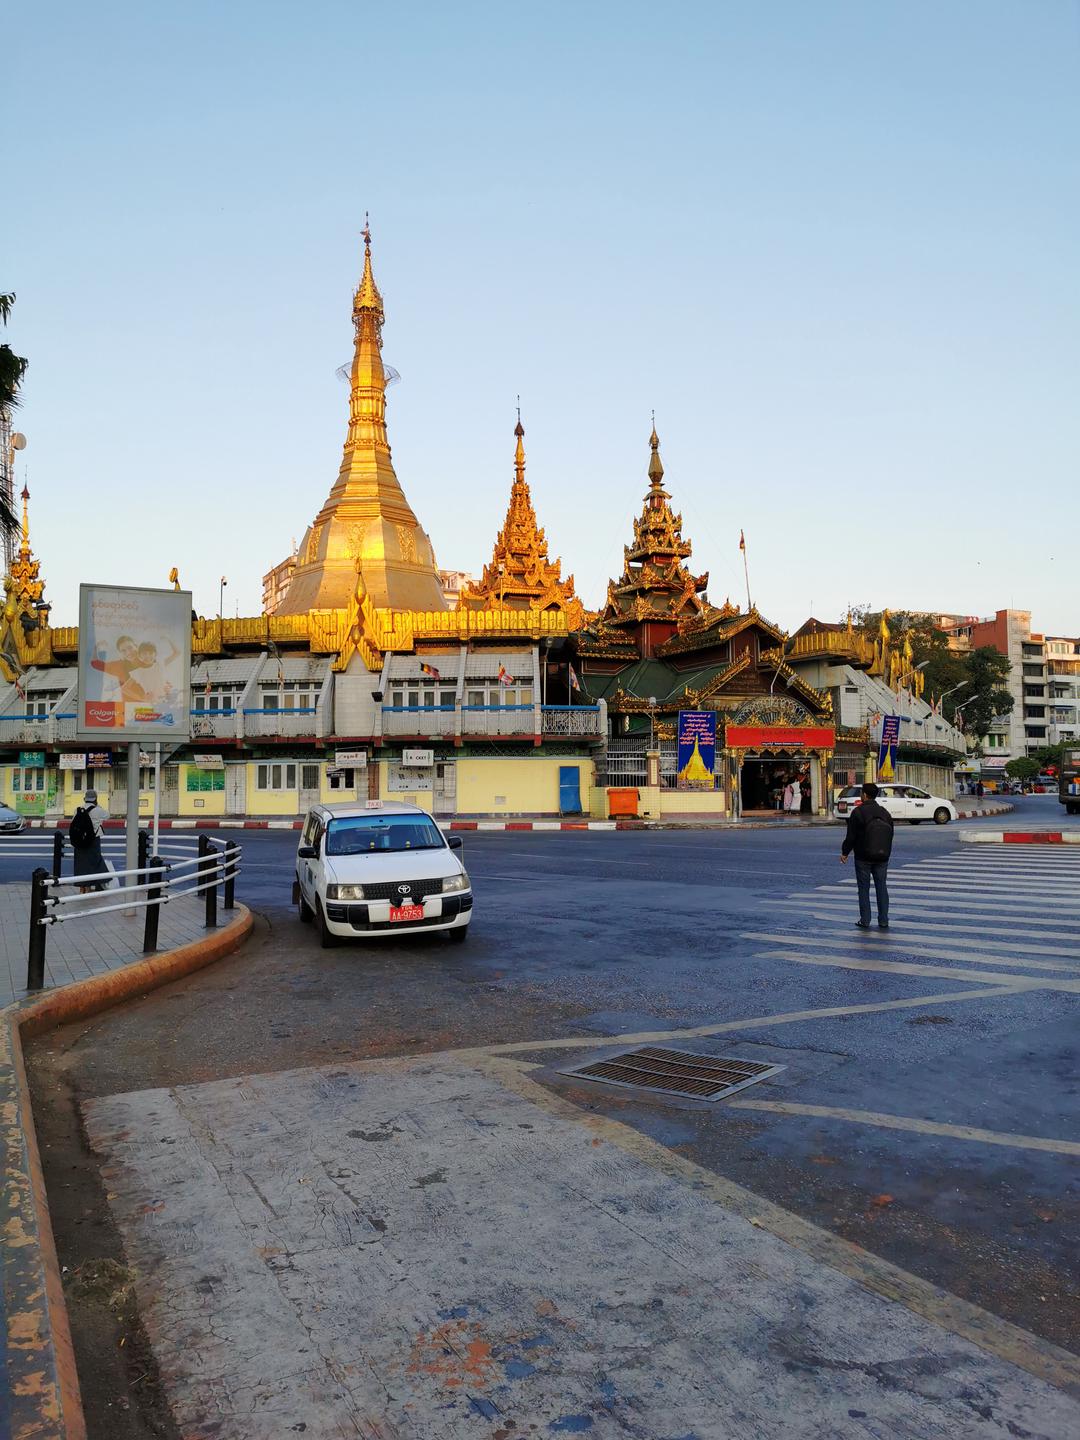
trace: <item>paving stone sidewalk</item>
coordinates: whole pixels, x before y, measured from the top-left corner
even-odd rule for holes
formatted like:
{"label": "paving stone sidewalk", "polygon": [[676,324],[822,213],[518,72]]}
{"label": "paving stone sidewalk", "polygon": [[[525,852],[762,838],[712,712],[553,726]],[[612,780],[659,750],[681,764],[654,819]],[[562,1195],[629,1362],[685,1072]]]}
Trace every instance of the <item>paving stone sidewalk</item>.
{"label": "paving stone sidewalk", "polygon": [[[123,895],[115,890],[87,897],[85,911],[79,905],[80,917],[47,926],[45,982],[50,989],[121,967],[143,957],[144,909],[138,908],[130,915],[118,909],[99,914],[93,912],[118,903]],[[27,881],[0,885],[0,1007],[26,997],[30,886]],[[206,935],[202,897],[176,898],[164,905],[160,916],[158,950],[169,950]]]}

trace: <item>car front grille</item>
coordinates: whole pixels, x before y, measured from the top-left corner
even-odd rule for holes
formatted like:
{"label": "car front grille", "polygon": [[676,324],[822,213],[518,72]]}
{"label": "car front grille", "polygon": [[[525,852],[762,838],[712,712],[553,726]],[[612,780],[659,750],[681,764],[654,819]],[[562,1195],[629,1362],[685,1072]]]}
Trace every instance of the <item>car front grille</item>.
{"label": "car front grille", "polygon": [[[442,879],[393,882],[363,883],[364,900],[386,900],[398,905],[420,902],[429,896],[442,893]],[[401,886],[408,886],[408,894],[402,894]]]}

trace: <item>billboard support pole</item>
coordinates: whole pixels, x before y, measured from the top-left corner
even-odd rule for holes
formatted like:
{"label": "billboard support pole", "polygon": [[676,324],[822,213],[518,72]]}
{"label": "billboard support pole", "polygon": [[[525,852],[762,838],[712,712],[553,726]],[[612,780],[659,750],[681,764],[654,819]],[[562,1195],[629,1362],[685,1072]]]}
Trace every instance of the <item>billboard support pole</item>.
{"label": "billboard support pole", "polygon": [[160,790],[161,782],[161,742],[156,740],[154,758],[154,787],[153,820],[152,828],[153,838],[152,850],[155,857],[159,852],[159,841],[161,798]]}
{"label": "billboard support pole", "polygon": [[[140,757],[141,747],[137,740],[128,743],[127,794],[125,869],[133,872],[138,868],[139,802]],[[139,876],[130,876],[125,879],[128,885],[139,883]]]}

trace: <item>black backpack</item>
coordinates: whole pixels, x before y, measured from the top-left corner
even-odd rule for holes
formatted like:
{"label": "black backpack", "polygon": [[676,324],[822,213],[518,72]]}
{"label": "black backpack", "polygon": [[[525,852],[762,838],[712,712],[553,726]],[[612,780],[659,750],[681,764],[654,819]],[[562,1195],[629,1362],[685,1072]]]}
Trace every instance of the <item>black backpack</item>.
{"label": "black backpack", "polygon": [[866,860],[870,862],[884,862],[890,858],[893,835],[893,826],[887,814],[879,812],[868,815],[864,825],[864,850]]}
{"label": "black backpack", "polygon": [[73,847],[83,847],[91,845],[96,837],[95,828],[89,812],[85,808],[81,807],[76,810],[70,825],[69,838]]}

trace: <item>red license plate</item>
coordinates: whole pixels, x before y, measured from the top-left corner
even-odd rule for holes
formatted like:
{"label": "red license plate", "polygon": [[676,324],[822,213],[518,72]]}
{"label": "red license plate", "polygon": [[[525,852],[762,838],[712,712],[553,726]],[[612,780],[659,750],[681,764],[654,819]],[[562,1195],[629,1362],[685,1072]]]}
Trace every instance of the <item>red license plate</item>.
{"label": "red license plate", "polygon": [[407,905],[398,907],[390,906],[390,920],[412,922],[422,920],[424,916],[424,909],[422,905]]}

